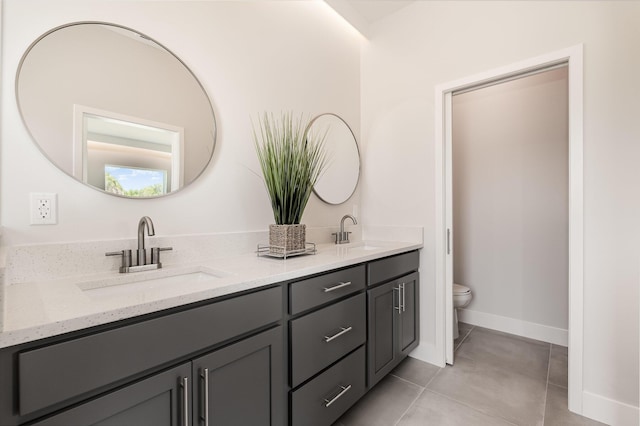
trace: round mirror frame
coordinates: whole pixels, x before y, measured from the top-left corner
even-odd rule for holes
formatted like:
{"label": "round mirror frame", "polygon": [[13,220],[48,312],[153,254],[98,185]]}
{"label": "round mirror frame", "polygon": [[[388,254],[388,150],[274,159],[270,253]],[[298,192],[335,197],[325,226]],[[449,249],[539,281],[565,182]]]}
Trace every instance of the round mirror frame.
{"label": "round mirror frame", "polygon": [[[108,195],[128,199],[155,199],[169,196],[180,191],[201,177],[201,176],[211,163],[215,150],[217,142],[217,133],[218,127],[211,98],[204,87],[201,82],[194,73],[185,63],[182,59],[161,43],[143,33],[126,26],[109,22],[101,21],[78,21],[58,26],[44,33],[31,43],[21,58],[16,71],[15,84],[15,95],[19,113],[22,121],[29,135],[33,142],[49,162],[75,181],[93,189]],[[19,95],[19,89],[20,73],[23,67],[25,61],[32,49],[42,40],[51,34],[62,29],[81,25],[97,25],[110,26],[129,31],[138,35],[142,38],[154,43],[160,48],[177,60],[191,76],[202,91],[210,112],[212,130],[211,153],[207,161],[188,183],[184,183],[176,189],[164,194],[155,196],[137,197],[128,196],[106,191],[79,179],[64,169],[55,162],[36,139],[31,130],[23,113]]]}
{"label": "round mirror frame", "polygon": [[[335,113],[322,113],[313,118],[309,123],[305,132],[308,132],[316,121],[324,117],[329,116],[335,117],[343,123],[351,136],[356,149],[358,163],[357,178],[353,184],[353,188],[349,191],[349,195],[337,202],[329,201],[327,196],[321,194],[315,185],[313,189],[314,194],[322,201],[331,205],[339,205],[344,203],[350,199],[356,191],[361,175],[361,157],[358,143],[352,129],[344,119]],[[326,145],[326,139],[325,141],[325,147]]]}

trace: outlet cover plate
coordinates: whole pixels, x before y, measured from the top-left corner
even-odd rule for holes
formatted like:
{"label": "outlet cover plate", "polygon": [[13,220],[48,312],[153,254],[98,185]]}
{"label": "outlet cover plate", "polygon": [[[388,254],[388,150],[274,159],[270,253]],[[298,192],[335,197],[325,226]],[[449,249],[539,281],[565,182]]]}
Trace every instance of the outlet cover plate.
{"label": "outlet cover plate", "polygon": [[30,193],[30,225],[40,225],[57,224],[57,193]]}

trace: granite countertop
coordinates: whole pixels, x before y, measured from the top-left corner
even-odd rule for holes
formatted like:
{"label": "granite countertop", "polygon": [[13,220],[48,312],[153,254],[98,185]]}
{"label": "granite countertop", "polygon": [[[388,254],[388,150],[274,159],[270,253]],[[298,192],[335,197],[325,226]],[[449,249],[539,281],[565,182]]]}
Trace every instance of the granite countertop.
{"label": "granite countertop", "polygon": [[115,271],[55,280],[30,282],[10,285],[4,288],[5,310],[0,330],[0,348],[11,346],[183,305],[319,273],[421,248],[423,244],[400,242],[376,242],[368,241],[337,246],[333,244],[321,244],[317,246],[317,254],[295,257],[284,260],[267,257],[257,257],[255,253],[250,253],[202,262],[195,264],[171,265],[158,270],[125,274]]}

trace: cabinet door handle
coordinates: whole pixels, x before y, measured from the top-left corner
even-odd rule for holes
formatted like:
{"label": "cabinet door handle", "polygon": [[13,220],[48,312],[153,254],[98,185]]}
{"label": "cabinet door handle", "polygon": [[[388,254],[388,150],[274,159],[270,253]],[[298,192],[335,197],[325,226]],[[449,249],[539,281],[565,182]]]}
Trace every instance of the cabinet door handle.
{"label": "cabinet door handle", "polygon": [[182,426],[188,426],[189,424],[188,408],[189,402],[188,381],[188,377],[183,377],[181,380],[181,386],[183,391],[182,406]]}
{"label": "cabinet door handle", "polygon": [[402,289],[402,312],[405,312],[406,310],[406,305],[405,301],[406,291],[405,283],[402,283],[401,287]]}
{"label": "cabinet door handle", "polygon": [[201,417],[204,423],[204,426],[209,426],[209,372],[208,368],[204,368],[201,373],[201,377],[203,381],[204,390],[203,393],[204,402],[203,404],[204,412]]}
{"label": "cabinet door handle", "polygon": [[340,282],[336,285],[331,287],[324,287],[323,289],[325,293],[326,293],[345,287],[350,285],[353,283],[350,281],[346,281],[348,282]]}
{"label": "cabinet door handle", "polygon": [[327,407],[327,408],[331,405],[351,389],[352,385],[350,384],[347,386],[340,386],[341,390],[336,396],[330,399],[324,399],[325,403],[325,407]]}
{"label": "cabinet door handle", "polygon": [[402,312],[402,307],[401,303],[402,291],[402,287],[400,284],[399,287],[393,287],[393,291],[398,291],[398,305],[396,308],[395,303],[395,297],[393,303],[394,309],[398,311],[400,315]]}
{"label": "cabinet door handle", "polygon": [[328,343],[337,338],[343,335],[352,330],[352,327],[350,326],[346,328],[342,327],[341,326],[341,331],[331,336],[324,336],[325,342]]}

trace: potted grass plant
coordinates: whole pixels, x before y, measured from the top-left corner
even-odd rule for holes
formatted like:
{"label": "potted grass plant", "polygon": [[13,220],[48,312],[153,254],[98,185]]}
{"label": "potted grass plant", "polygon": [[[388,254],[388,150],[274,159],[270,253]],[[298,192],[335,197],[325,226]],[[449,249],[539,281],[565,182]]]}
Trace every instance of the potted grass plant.
{"label": "potted grass plant", "polygon": [[294,118],[292,113],[284,113],[279,117],[265,113],[260,117],[258,128],[254,125],[253,133],[256,150],[273,213],[275,222],[269,229],[270,254],[285,255],[306,248],[306,226],[300,223],[304,211],[314,186],[326,165],[326,153],[324,145],[325,134],[307,134],[308,123],[302,117]]}

